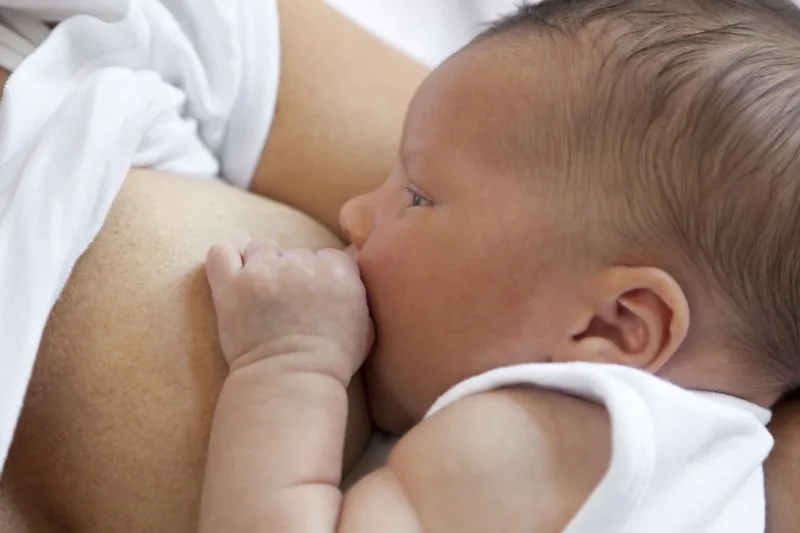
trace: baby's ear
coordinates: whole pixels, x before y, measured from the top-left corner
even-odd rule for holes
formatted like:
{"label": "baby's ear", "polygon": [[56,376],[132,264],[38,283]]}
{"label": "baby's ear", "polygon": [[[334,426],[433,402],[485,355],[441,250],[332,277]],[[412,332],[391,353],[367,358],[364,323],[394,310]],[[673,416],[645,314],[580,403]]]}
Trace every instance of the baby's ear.
{"label": "baby's ear", "polygon": [[660,269],[644,267],[608,267],[587,284],[582,305],[575,318],[575,325],[568,350],[570,359],[575,360],[612,363],[636,367],[655,374],[674,354],[686,338],[690,319],[688,302],[682,289],[672,277]]}

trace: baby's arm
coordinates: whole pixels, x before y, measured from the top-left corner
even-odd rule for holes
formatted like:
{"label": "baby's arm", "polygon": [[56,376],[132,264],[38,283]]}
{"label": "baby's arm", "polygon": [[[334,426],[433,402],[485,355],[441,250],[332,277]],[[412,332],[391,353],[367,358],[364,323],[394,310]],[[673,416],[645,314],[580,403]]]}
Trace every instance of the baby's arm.
{"label": "baby's arm", "polygon": [[201,507],[200,532],[335,531],[336,513],[341,503],[339,488],[347,411],[346,387],[325,373],[303,368],[307,362],[312,368],[315,348],[309,345],[308,351],[289,351],[284,355],[250,364],[231,373],[221,391],[214,418]]}
{"label": "baby's arm", "polygon": [[206,268],[218,317],[220,344],[231,370],[220,394],[213,422],[200,512],[200,531],[234,533],[238,531],[334,531],[342,498],[339,490],[347,416],[347,385],[361,364],[371,344],[371,328],[364,291],[355,265],[340,251],[326,250],[316,253],[304,250],[281,252],[272,241],[252,241],[242,253],[231,247],[216,247],[209,253]]}
{"label": "baby's arm", "polygon": [[349,532],[492,531],[561,532],[601,478],[610,456],[608,419],[602,408],[571,397],[543,391],[505,390],[464,399],[419,425],[397,445],[385,468],[367,477],[344,497],[338,489],[346,412],[345,384],[361,363],[368,344],[368,320],[363,292],[355,270],[343,256],[327,252],[320,257],[312,254],[280,253],[272,245],[259,243],[241,258],[235,251],[218,249],[209,257],[208,271],[219,316],[221,341],[232,370],[221,395],[215,418],[201,512],[201,531]]}

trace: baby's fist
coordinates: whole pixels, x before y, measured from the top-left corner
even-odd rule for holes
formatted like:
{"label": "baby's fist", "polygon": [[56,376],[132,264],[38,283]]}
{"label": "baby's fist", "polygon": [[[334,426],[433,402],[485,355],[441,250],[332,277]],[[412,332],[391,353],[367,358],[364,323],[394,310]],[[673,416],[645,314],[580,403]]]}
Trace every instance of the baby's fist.
{"label": "baby's fist", "polygon": [[206,263],[206,270],[217,314],[220,340],[224,356],[232,368],[269,357],[294,353],[313,354],[314,364],[348,381],[363,362],[372,341],[372,333],[365,292],[357,267],[344,253],[336,250],[323,250],[316,253],[306,250],[281,251],[275,242],[267,240],[252,240],[242,253],[231,245],[217,245],[210,250]]}

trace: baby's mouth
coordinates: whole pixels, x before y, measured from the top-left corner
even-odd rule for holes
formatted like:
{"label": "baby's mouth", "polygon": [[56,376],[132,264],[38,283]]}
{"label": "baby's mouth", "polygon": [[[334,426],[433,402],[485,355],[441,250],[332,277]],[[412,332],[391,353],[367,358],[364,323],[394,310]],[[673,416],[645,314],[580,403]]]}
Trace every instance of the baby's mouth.
{"label": "baby's mouth", "polygon": [[344,252],[357,264],[358,264],[359,255],[359,251],[355,246],[351,244],[351,245],[346,248],[345,248]]}

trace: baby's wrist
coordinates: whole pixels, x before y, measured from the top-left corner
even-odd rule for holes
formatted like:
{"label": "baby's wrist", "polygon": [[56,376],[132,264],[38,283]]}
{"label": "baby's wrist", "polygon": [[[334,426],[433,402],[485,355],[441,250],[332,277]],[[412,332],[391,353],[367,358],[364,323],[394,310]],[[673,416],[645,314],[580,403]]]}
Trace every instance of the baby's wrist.
{"label": "baby's wrist", "polygon": [[343,386],[347,387],[358,368],[349,368],[348,362],[350,359],[339,344],[327,338],[310,335],[292,335],[279,338],[260,344],[231,361],[230,372],[234,373],[246,368],[250,368],[257,364],[270,372],[289,373],[314,373],[326,375],[339,381]]}

